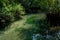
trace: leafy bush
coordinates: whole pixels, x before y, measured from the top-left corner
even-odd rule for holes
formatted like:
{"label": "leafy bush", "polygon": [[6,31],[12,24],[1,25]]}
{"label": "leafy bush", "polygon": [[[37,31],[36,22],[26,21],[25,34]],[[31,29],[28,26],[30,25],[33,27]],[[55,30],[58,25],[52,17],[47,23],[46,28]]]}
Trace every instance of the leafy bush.
{"label": "leafy bush", "polygon": [[60,6],[60,1],[58,0],[40,0],[40,4],[41,10],[46,12],[53,13],[60,13],[59,10],[60,12],[60,8],[59,4]]}
{"label": "leafy bush", "polygon": [[33,11],[34,10],[30,10],[30,8],[35,7],[39,7],[39,11],[50,12],[54,12],[54,13],[58,11],[60,11],[60,7],[59,4],[60,6],[60,1],[58,0],[15,0],[20,3],[24,6],[25,10],[27,10],[26,12],[30,11],[28,10]]}
{"label": "leafy bush", "polygon": [[[3,1],[5,0],[1,0],[3,6],[2,7],[0,13],[0,19],[1,17],[0,21],[3,26],[4,24],[4,28],[6,24],[10,24],[9,23],[19,19],[20,19],[23,14],[24,16],[24,10],[23,6],[20,6],[22,5],[14,2],[15,1],[11,2],[8,0]],[[4,20],[6,22],[1,22],[1,20]],[[2,27],[1,25],[0,28]],[[8,1],[9,1],[9,2],[8,3]],[[10,3],[11,3],[11,4],[10,5]],[[17,19],[17,18],[18,18],[18,19]]]}

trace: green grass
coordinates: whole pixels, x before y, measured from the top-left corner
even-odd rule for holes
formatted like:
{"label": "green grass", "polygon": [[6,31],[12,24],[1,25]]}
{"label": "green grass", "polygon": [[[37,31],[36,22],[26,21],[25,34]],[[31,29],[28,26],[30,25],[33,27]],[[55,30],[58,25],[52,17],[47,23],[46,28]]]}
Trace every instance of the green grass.
{"label": "green grass", "polygon": [[[32,21],[35,20],[35,17],[36,19],[42,19],[45,18],[45,14],[32,14],[32,15],[29,15],[29,16],[27,15],[23,17],[23,19],[22,20],[17,21],[13,23],[9,26],[10,28],[9,28],[4,32],[4,34],[0,35],[0,40],[32,40],[32,35],[33,35],[33,33],[37,33],[36,31],[37,31],[37,29],[35,25],[32,24],[33,23]],[[28,24],[28,23],[31,23],[31,24]],[[32,20],[32,19],[34,19]],[[32,20],[32,21],[31,20]]]}
{"label": "green grass", "polygon": [[27,19],[27,23],[31,24],[35,23],[36,20],[45,19],[46,17],[46,15],[44,14],[39,14],[37,15],[38,14],[34,15]]}

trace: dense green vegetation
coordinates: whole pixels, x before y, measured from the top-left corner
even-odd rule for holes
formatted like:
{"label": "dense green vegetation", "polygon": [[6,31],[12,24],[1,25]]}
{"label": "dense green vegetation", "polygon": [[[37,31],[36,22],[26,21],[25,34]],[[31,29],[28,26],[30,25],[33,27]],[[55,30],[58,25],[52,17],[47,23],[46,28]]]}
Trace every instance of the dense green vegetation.
{"label": "dense green vegetation", "polygon": [[[32,35],[34,34],[38,34],[36,33],[43,35],[47,35],[48,34],[49,35],[56,36],[58,30],[60,30],[60,26],[59,28],[60,24],[60,0],[0,0],[0,30],[1,32],[0,33],[4,33],[2,34],[4,35],[0,35],[1,36],[0,39],[1,40],[32,40]],[[53,40],[56,40],[57,36],[56,38],[51,39]],[[56,27],[59,27],[55,29],[52,29]],[[46,31],[49,31],[49,33],[46,33]],[[45,40],[49,40],[47,39],[45,38]],[[44,38],[41,39],[44,40]]]}

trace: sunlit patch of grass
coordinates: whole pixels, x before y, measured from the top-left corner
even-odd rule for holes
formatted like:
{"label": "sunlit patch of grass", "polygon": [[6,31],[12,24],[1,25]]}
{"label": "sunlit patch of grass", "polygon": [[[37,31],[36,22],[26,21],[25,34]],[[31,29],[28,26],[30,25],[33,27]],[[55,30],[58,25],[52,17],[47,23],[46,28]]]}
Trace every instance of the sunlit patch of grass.
{"label": "sunlit patch of grass", "polygon": [[[42,19],[45,18],[45,14],[41,14],[41,15],[37,14],[36,15],[34,14],[34,15],[29,15],[29,16],[24,17],[25,18],[19,21],[17,21],[11,24],[10,26],[10,28],[8,28],[8,30],[5,31],[4,34],[0,36],[0,40],[32,40],[32,36],[34,33],[38,33],[38,30],[37,29],[38,29],[34,24],[28,24],[28,23],[26,23],[26,21],[29,21],[29,18],[32,18],[30,20],[32,20],[32,19],[35,20],[35,17],[36,19],[40,19],[40,18]],[[44,17],[43,16],[44,15]],[[40,17],[38,18],[38,17]],[[27,19],[28,19],[28,20]],[[32,21],[31,22],[32,22]]]}
{"label": "sunlit patch of grass", "polygon": [[41,19],[45,19],[46,17],[46,15],[44,14],[40,14],[38,15],[34,15],[27,19],[27,23],[31,24],[32,22],[32,24],[36,22],[33,20],[39,19],[37,20]]}

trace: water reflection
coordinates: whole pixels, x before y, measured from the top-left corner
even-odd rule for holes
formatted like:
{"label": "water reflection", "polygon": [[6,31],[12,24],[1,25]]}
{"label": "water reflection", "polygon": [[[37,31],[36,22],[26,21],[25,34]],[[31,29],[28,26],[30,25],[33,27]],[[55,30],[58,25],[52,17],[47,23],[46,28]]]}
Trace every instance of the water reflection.
{"label": "water reflection", "polygon": [[[47,34],[46,35],[38,34],[33,34],[32,39],[33,40],[60,40],[60,32],[59,30],[56,34],[55,32],[55,35],[51,35]],[[48,33],[48,32],[47,31],[47,33]]]}
{"label": "water reflection", "polygon": [[57,33],[57,37],[60,39],[60,31]]}

